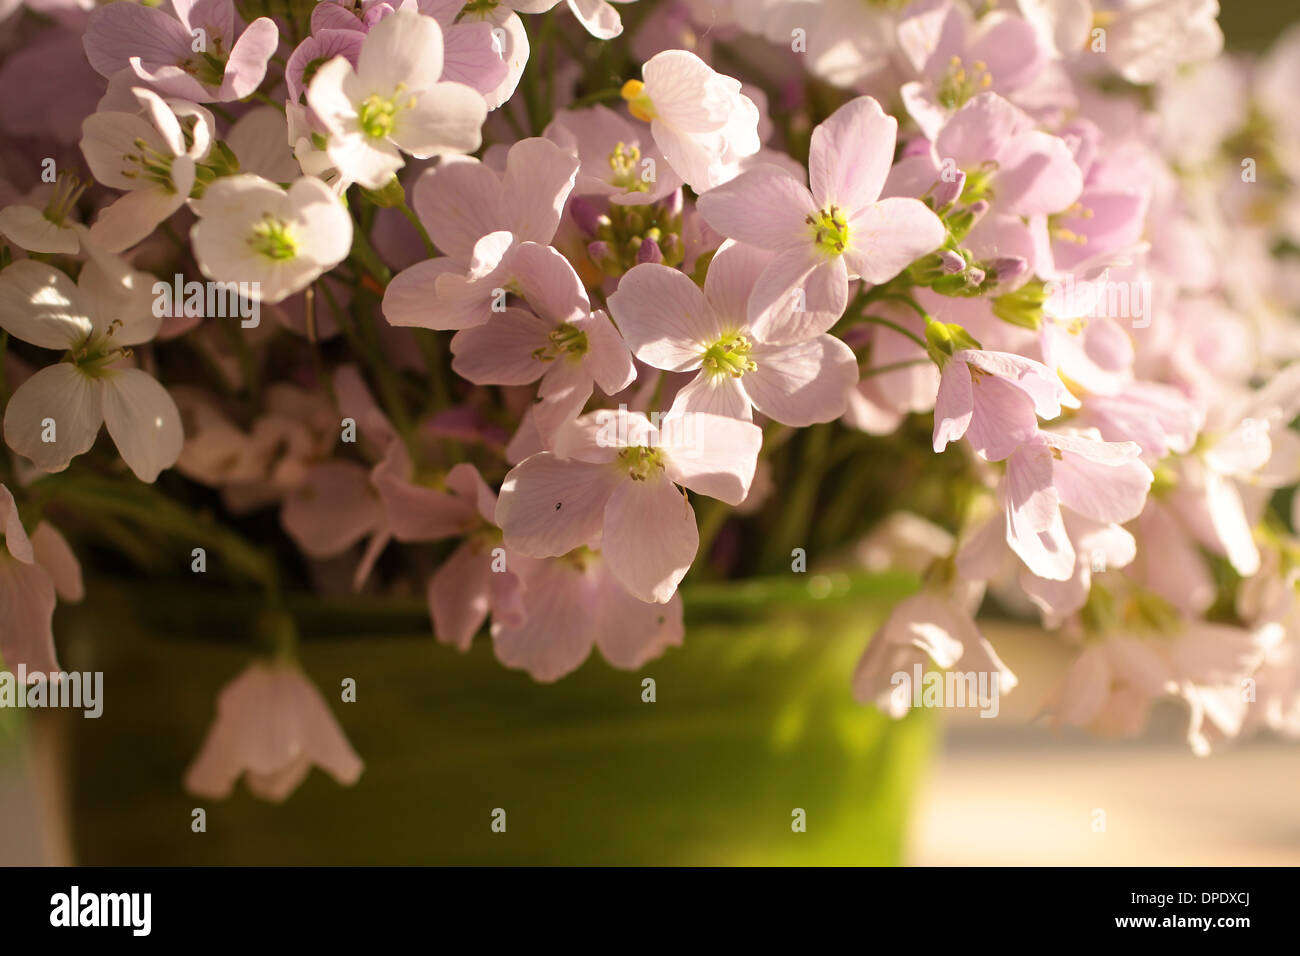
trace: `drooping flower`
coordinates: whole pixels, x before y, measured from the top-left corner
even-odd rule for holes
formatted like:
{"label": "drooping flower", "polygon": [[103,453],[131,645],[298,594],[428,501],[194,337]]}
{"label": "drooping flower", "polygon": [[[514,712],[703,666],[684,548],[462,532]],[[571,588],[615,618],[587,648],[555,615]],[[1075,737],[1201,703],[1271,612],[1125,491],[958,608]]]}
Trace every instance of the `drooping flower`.
{"label": "drooping flower", "polygon": [[828,330],[845,310],[851,277],[876,285],[890,280],[916,259],[941,245],[947,232],[937,216],[919,200],[907,198],[878,199],[893,159],[897,123],[871,97],[860,97],[841,107],[813,131],[809,166],[811,190],[777,166],[760,165],[701,196],[697,206],[702,217],[721,234],[776,253],[753,290],[749,306],[751,322],[763,328],[768,341],[797,341]]}
{"label": "drooping flower", "polygon": [[435,19],[404,10],[383,19],[365,36],[355,70],[346,57],[339,56],[319,66],[308,88],[307,101],[329,131],[327,153],[343,179],[375,190],[385,185],[403,165],[402,152],[424,159],[439,154],[470,152],[478,147],[487,110],[481,94],[466,85],[441,80],[443,69],[442,31]]}
{"label": "drooping flower", "polygon": [[327,772],[341,785],[350,786],[358,781],[364,767],[315,685],[294,665],[283,662],[258,662],[252,664],[223,689],[217,700],[217,714],[201,748],[185,775],[186,790],[211,799],[227,799],[241,775],[253,795],[270,802],[282,802],[301,784],[314,764]]}

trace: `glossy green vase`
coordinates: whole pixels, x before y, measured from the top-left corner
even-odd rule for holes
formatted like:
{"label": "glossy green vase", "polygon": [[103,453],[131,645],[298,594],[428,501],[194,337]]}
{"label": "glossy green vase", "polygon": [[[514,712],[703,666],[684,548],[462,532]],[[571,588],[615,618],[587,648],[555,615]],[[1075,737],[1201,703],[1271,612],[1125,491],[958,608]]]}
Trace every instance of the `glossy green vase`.
{"label": "glossy green vase", "polygon": [[[89,864],[893,864],[901,862],[912,794],[929,747],[932,727],[922,714],[897,723],[851,700],[851,669],[881,617],[912,583],[897,577],[827,578],[796,575],[791,582],[697,588],[688,593],[686,643],[638,672],[617,671],[596,657],[556,684],[543,685],[498,665],[484,636],[464,655],[433,641],[418,603],[389,601],[307,602],[293,609],[304,635],[300,657],[367,766],[356,787],[341,788],[317,769],[282,806],[259,802],[240,786],[227,802],[202,801],[183,792],[180,781],[213,716],[214,696],[255,651],[245,602],[202,592],[146,593],[103,589],[81,608],[61,610],[60,633],[70,633],[63,666],[105,671],[105,715],[99,720],[68,719],[73,755],[73,842],[78,862]],[[340,701],[344,679],[356,679],[357,702]],[[206,809],[206,833],[191,831],[192,810]],[[505,833],[492,830],[496,810],[504,810]]]}

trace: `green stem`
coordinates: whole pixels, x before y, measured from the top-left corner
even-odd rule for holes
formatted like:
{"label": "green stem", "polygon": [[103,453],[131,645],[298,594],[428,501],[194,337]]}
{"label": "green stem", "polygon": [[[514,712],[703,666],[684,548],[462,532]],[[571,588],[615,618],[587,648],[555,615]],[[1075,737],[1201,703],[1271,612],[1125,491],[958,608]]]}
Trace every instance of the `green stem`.
{"label": "green stem", "polygon": [[401,205],[397,207],[402,214],[413,226],[417,230],[424,245],[427,255],[431,258],[437,257],[439,253],[426,228],[419,218],[406,201],[403,201]]}
{"label": "green stem", "polygon": [[621,98],[621,87],[610,87],[585,95],[574,100],[567,106],[568,110],[574,110],[599,103],[617,100]]}
{"label": "green stem", "polygon": [[902,325],[882,317],[869,315],[856,316],[856,321],[883,326],[892,330],[910,339],[923,349],[928,348],[925,340]]}
{"label": "green stem", "polygon": [[931,359],[921,359],[905,360],[874,367],[869,367],[863,370],[861,374],[861,378],[867,378],[892,372],[915,366],[931,364]]}
{"label": "green stem", "polygon": [[279,110],[282,114],[286,112],[284,104],[272,98],[259,90],[252,93],[249,98],[271,106]]}

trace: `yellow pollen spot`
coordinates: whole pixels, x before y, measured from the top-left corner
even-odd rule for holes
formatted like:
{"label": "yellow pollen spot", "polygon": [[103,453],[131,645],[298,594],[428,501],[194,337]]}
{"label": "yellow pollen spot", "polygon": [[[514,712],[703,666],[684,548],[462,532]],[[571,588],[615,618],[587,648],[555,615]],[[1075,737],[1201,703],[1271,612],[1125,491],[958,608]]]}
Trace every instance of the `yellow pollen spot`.
{"label": "yellow pollen spot", "polygon": [[644,92],[644,83],[639,80],[631,79],[624,84],[620,92],[622,98],[628,102],[629,111],[636,119],[646,122],[652,122],[656,117],[653,104],[648,96]]}

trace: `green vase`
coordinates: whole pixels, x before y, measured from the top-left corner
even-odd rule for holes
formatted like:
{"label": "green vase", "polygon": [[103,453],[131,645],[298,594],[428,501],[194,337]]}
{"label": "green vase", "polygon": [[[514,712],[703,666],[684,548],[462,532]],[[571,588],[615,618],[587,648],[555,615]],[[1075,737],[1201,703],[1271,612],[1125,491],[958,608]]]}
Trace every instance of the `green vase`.
{"label": "green vase", "polygon": [[[248,662],[252,613],[245,599],[203,592],[152,593],[100,588],[84,606],[58,612],[65,668],[104,670],[105,708],[100,720],[69,719],[73,757],[73,841],[78,862],[88,864],[899,864],[917,776],[930,747],[932,725],[922,713],[897,722],[852,701],[850,680],[855,661],[888,607],[914,585],[902,577],[791,576],[793,581],[698,587],[687,593],[686,643],[636,672],[615,670],[596,657],[558,683],[542,685],[497,663],[485,636],[465,655],[433,641],[419,603],[396,601],[305,601],[293,608],[303,634],[301,664],[321,689],[367,768],[357,786],[343,789],[316,769],[284,805],[263,804],[240,787],[228,801],[204,801],[184,793],[180,781],[213,716],[214,694]],[[347,677],[356,680],[357,702],[342,703],[340,687]],[[192,810],[206,810],[206,832],[192,832]],[[496,810],[505,810],[505,832],[493,832]]]}

